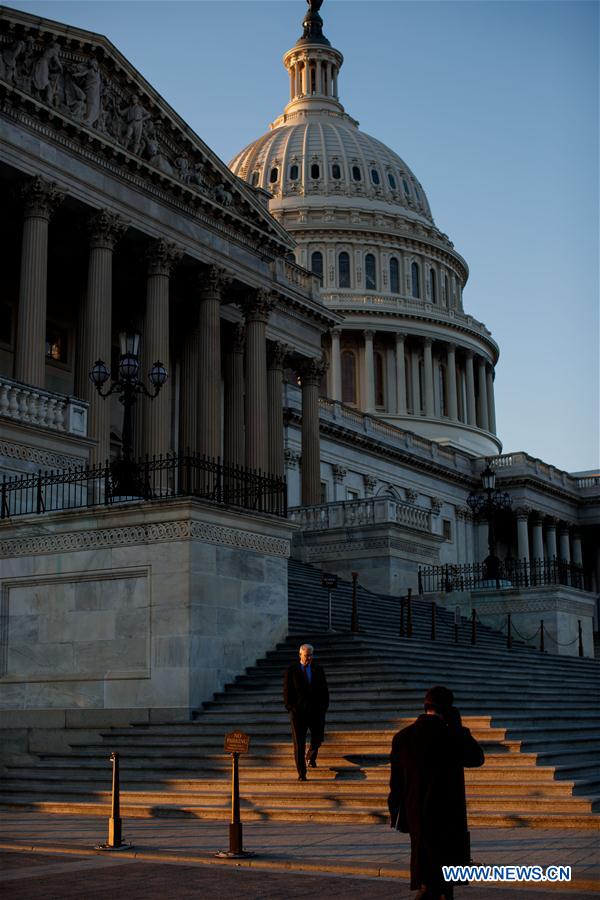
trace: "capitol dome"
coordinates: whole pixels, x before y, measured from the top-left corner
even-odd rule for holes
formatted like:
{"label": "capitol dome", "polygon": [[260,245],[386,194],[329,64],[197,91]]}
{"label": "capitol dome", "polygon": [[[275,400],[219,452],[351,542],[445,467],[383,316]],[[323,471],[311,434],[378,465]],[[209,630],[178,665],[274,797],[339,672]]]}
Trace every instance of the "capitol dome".
{"label": "capitol dome", "polygon": [[303,34],[283,60],[290,82],[290,101],[268,132],[244,148],[229,164],[234,173],[269,198],[269,210],[296,240],[296,262],[321,277],[323,304],[344,316],[342,327],[333,330],[323,346],[329,367],[325,391],[329,398],[382,418],[403,429],[482,455],[498,454],[501,445],[496,435],[493,382],[499,350],[487,328],[463,310],[462,294],[468,277],[468,265],[434,221],[423,187],[401,157],[383,143],[359,130],[359,123],[346,112],[339,99],[338,80],[344,56],[324,36],[319,2],[309,2]]}

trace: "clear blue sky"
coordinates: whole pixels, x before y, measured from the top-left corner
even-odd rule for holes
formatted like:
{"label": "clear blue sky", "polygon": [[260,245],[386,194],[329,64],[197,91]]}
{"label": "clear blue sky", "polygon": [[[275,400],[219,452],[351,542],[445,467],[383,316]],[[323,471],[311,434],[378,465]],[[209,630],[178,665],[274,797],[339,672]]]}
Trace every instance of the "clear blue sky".
{"label": "clear blue sky", "polygon": [[[449,235],[471,268],[464,299],[466,310],[489,326],[502,351],[496,375],[497,420],[505,452],[523,450],[570,471],[599,466],[598,77],[598,2],[531,0],[420,1],[326,0],[321,11],[329,40],[346,56],[340,79],[340,99],[365,131],[384,141],[404,158],[426,190],[437,225]],[[265,130],[287,102],[288,80],[280,59],[301,34],[304,0],[190,2],[88,2],[12,2],[11,6],[105,34],[225,161]]]}

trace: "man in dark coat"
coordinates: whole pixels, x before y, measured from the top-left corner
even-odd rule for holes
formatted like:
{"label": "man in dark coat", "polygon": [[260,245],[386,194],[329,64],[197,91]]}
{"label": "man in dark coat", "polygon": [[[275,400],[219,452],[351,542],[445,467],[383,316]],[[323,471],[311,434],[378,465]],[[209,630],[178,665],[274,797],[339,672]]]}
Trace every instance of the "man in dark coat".
{"label": "man in dark coat", "polygon": [[395,735],[392,742],[390,792],[388,799],[392,827],[411,835],[411,889],[419,891],[416,900],[452,900],[454,887],[443,879],[442,866],[468,864],[470,860],[470,846],[467,822],[464,776],[463,768],[483,766],[484,756],[481,747],[462,724],[459,712],[453,705],[453,693],[445,687],[435,686],[428,691],[425,698],[425,714]]}
{"label": "man in dark coat", "polygon": [[[285,673],[283,694],[285,706],[290,715],[294,748],[295,761],[298,773],[298,780],[306,782],[307,763],[311,768],[316,768],[318,751],[324,737],[325,714],[329,703],[329,694],[324,670],[313,659],[314,647],[309,644],[302,644],[299,650],[299,661],[290,665]],[[305,756],[306,736],[309,729],[311,736],[310,746]]]}

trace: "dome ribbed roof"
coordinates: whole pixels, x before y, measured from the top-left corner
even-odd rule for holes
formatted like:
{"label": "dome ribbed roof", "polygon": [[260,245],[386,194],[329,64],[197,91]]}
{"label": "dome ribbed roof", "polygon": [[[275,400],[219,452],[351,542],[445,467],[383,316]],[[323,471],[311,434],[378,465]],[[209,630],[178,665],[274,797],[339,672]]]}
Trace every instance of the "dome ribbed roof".
{"label": "dome ribbed roof", "polygon": [[346,206],[400,212],[407,217],[433,222],[429,205],[421,185],[404,161],[383,143],[359,130],[358,125],[349,115],[313,106],[283,116],[274,123],[270,131],[246,147],[228,164],[233,172],[251,184],[271,192],[281,202],[281,208],[291,204],[299,197],[328,198],[328,205]]}

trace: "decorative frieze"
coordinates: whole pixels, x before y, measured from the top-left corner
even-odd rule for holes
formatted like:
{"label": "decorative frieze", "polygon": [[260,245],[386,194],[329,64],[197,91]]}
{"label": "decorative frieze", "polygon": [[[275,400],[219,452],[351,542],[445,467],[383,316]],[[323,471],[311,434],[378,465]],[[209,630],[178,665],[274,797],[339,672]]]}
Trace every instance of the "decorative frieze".
{"label": "decorative frieze", "polygon": [[290,544],[288,540],[208,523],[186,520],[180,520],[111,528],[53,534],[43,533],[20,539],[11,539],[0,541],[0,558],[48,553],[107,548],[130,545],[191,540],[198,540],[239,549],[252,550],[272,556],[289,557]]}
{"label": "decorative frieze", "polygon": [[49,469],[69,468],[68,467],[84,464],[85,460],[81,457],[78,457],[57,453],[26,445],[21,443],[17,444],[6,440],[0,440],[0,457],[11,459],[19,460]]}

